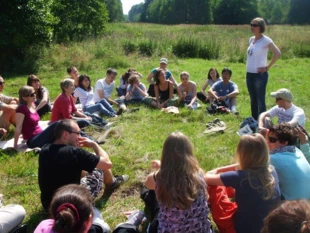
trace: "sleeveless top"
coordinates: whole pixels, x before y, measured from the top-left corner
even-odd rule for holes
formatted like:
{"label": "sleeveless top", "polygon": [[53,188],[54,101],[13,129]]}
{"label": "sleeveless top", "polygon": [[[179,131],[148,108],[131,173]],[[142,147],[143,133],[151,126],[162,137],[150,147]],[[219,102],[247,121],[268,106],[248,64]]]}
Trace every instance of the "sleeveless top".
{"label": "sleeveless top", "polygon": [[[187,209],[180,209],[176,207],[168,208],[159,203],[160,211],[159,209],[158,219],[159,223],[158,228],[158,233],[173,233],[177,232],[198,233],[196,232],[207,233],[212,232],[210,229],[211,223],[209,219],[208,220],[209,209],[207,204],[205,192],[201,188],[198,195],[192,204],[191,208]],[[156,190],[158,184],[156,181]],[[203,176],[199,177],[203,180]],[[204,187],[206,189],[206,183]]]}
{"label": "sleeveless top", "polygon": [[168,82],[168,88],[166,90],[162,91],[159,86],[158,84],[159,99],[162,101],[167,101],[165,100],[169,99],[169,93],[170,95],[169,87],[170,89],[169,84]]}

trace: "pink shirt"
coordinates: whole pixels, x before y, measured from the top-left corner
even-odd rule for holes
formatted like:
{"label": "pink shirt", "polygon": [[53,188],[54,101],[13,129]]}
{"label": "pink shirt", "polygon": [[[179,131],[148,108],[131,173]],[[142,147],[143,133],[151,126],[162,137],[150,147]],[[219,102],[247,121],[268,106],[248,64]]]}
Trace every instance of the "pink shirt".
{"label": "pink shirt", "polygon": [[32,138],[41,132],[42,132],[42,130],[38,123],[40,120],[40,118],[37,112],[36,111],[33,113],[30,111],[26,105],[19,105],[16,110],[16,113],[20,113],[24,115],[24,118],[22,126],[22,133],[23,139],[27,140]]}
{"label": "pink shirt", "polygon": [[54,220],[52,219],[46,219],[48,220],[44,220],[40,222],[40,223],[35,230],[34,233],[58,233],[54,231],[53,232],[52,228],[54,224]]}
{"label": "pink shirt", "polygon": [[63,119],[71,119],[72,117],[72,115],[71,114],[77,111],[76,106],[75,108],[74,100],[72,96],[68,97],[64,94],[66,93],[63,93],[59,95],[55,101],[52,109],[51,122],[54,122]]}

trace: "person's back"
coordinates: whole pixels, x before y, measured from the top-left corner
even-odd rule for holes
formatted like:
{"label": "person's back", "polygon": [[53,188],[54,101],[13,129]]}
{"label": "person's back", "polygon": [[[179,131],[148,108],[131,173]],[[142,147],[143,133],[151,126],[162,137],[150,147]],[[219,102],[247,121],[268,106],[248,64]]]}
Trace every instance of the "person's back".
{"label": "person's back", "polygon": [[291,151],[287,150],[282,152],[281,151],[271,154],[270,158],[270,162],[275,168],[279,177],[280,185],[281,192],[285,200],[310,199],[310,166],[302,152],[296,147],[292,146]]}
{"label": "person's back", "polygon": [[47,208],[50,202],[55,191],[60,187],[67,184],[80,184],[81,174],[82,170],[90,172],[95,168],[100,158],[80,148],[72,146],[64,145],[60,145],[50,144],[44,146],[41,150],[39,157],[39,167],[38,174],[39,184],[41,192],[41,199],[43,207]]}

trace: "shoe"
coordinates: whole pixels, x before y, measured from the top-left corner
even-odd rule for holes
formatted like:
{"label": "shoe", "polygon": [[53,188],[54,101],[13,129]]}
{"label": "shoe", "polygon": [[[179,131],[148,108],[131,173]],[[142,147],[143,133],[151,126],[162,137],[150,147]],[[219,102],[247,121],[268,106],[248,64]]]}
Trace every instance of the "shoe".
{"label": "shoe", "polygon": [[138,211],[135,211],[129,216],[127,221],[125,222],[131,224],[132,224],[138,227],[141,224],[144,217],[145,216],[144,211],[140,210],[136,210]]}
{"label": "shoe", "polygon": [[233,113],[235,115],[239,115],[239,112],[236,110],[232,110],[231,113]]}
{"label": "shoe", "polygon": [[118,116],[122,115],[123,111],[123,109],[121,108],[119,108],[116,113],[117,117]]}
{"label": "shoe", "polygon": [[103,139],[99,139],[95,141],[98,145],[103,144],[105,144],[106,141]]}
{"label": "shoe", "polygon": [[114,176],[115,180],[115,182],[110,186],[106,186],[104,190],[104,195],[106,195],[110,193],[112,194],[114,191],[120,187],[120,185],[128,181],[129,180],[129,176],[127,175],[124,175],[120,176]]}

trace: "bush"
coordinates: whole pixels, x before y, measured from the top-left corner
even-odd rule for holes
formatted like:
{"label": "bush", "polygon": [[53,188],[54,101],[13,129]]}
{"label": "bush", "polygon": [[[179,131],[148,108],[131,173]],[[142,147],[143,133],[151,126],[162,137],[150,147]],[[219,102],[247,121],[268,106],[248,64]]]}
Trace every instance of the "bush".
{"label": "bush", "polygon": [[137,46],[132,42],[127,40],[123,45],[123,49],[126,55],[130,55],[128,54],[135,52],[137,50]]}
{"label": "bush", "polygon": [[156,43],[151,41],[152,40],[144,40],[140,42],[138,46],[139,52],[141,55],[152,56],[153,53],[156,48]]}

